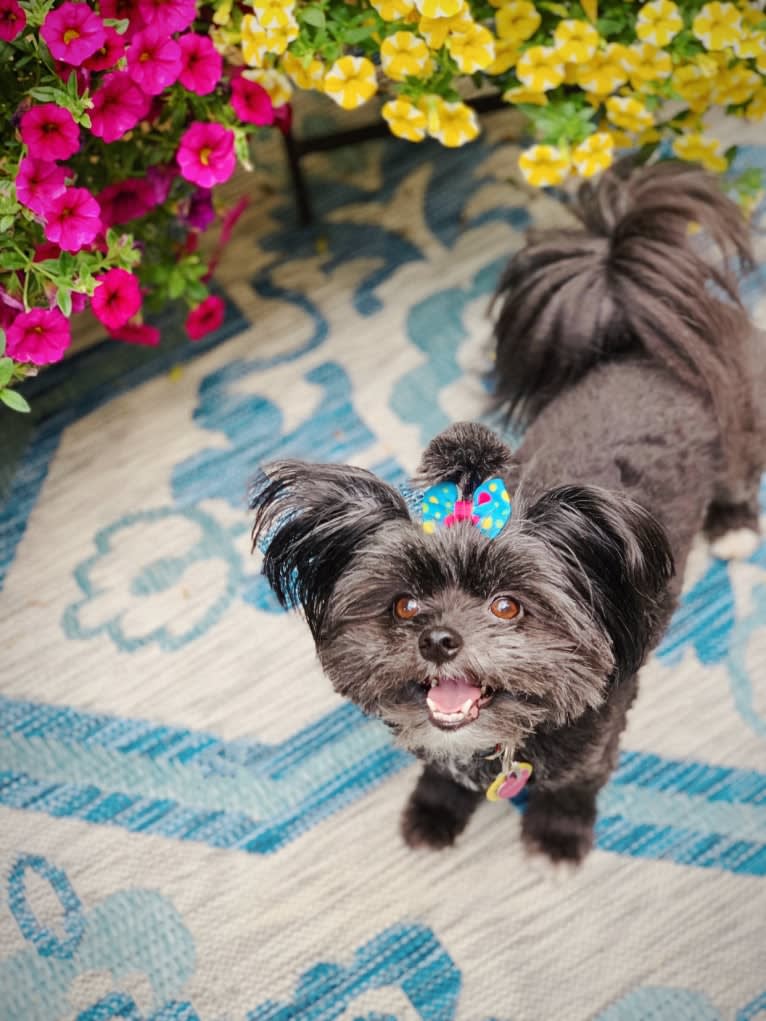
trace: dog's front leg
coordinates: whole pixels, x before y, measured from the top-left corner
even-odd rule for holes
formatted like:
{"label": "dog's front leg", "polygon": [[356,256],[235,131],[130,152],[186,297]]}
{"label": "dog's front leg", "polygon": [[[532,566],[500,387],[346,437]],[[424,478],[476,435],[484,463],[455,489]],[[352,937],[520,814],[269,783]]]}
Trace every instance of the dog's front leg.
{"label": "dog's front leg", "polygon": [[433,849],[441,849],[453,844],[457,836],[462,832],[482,797],[482,793],[470,790],[431,766],[426,764],[402,816],[401,829],[405,842],[411,847],[427,847]]}
{"label": "dog's front leg", "polygon": [[596,799],[601,783],[582,783],[554,788],[536,787],[530,791],[529,799],[522,821],[522,834],[525,845],[530,852],[544,854],[555,863],[579,864],[591,849],[594,839],[594,826],[596,818]]}

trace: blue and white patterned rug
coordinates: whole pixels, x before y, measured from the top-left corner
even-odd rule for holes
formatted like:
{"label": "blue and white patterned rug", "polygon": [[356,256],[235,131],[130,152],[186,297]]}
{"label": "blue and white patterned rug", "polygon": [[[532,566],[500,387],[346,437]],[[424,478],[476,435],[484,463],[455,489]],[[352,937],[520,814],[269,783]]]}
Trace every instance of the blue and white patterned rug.
{"label": "blue and white patterned rug", "polygon": [[[423,443],[450,420],[486,415],[489,324],[484,313],[497,273],[529,224],[554,223],[564,215],[552,197],[532,197],[507,183],[515,154],[498,119],[480,144],[457,152],[390,141],[311,161],[312,188],[323,226],[299,232],[286,190],[263,191],[237,252],[221,334],[193,348],[180,342],[171,314],[166,347],[155,353],[104,344],[41,376],[31,423],[3,419],[6,493],[0,523],[0,1021],[289,1021],[579,1021],[747,1021],[766,1016],[766,542],[748,561],[724,566],[698,547],[673,629],[647,670],[625,739],[620,768],[601,798],[597,848],[576,877],[559,886],[529,867],[520,847],[518,809],[486,804],[456,848],[437,856],[404,848],[397,818],[418,769],[378,726],[335,697],[318,669],[303,623],[278,611],[249,552],[246,482],[260,461],[280,455],[354,461],[398,482],[413,469]],[[766,278],[766,248],[760,235],[761,268],[746,291],[754,312]],[[766,165],[766,149],[749,148],[741,161]]]}

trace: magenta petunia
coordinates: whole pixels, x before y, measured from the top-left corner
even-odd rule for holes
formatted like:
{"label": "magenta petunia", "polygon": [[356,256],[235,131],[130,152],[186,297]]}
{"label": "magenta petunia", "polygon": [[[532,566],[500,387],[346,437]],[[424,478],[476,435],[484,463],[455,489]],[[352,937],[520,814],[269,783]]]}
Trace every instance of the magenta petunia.
{"label": "magenta petunia", "polygon": [[220,124],[195,121],[182,135],[176,157],[182,177],[202,187],[208,188],[228,180],[235,168],[236,160],[234,149],[234,133]]}
{"label": "magenta petunia", "polygon": [[275,117],[271,98],[266,90],[259,84],[239,75],[231,81],[231,104],[237,115],[244,122],[259,125],[272,125]]}
{"label": "magenta petunia", "polygon": [[99,0],[99,10],[102,18],[117,21],[127,21],[128,25],[122,39],[128,43],[136,33],[146,26],[139,10],[138,0]]}
{"label": "magenta petunia", "polygon": [[114,28],[107,26],[105,30],[105,39],[103,44],[93,55],[83,62],[83,67],[92,71],[103,71],[113,68],[120,58],[124,55],[126,46],[125,38],[116,32]]}
{"label": "magenta petunia", "polygon": [[70,65],[79,66],[103,45],[105,38],[105,27],[101,19],[86,3],[69,0],[60,6],[48,12],[40,29],[40,34],[54,58]]}
{"label": "magenta petunia", "polygon": [[34,308],[28,312],[17,315],[6,332],[6,354],[17,362],[34,364],[40,366],[60,361],[71,342],[70,323],[58,309]]}
{"label": "magenta petunia", "polygon": [[19,35],[26,25],[26,16],[24,11],[15,0],[0,0],[0,40],[7,42],[11,42]]}
{"label": "magenta petunia", "polygon": [[182,69],[181,50],[178,44],[162,29],[153,25],[135,34],[127,53],[128,70],[132,79],[145,94],[152,96],[157,95],[177,80]]}
{"label": "magenta petunia", "polygon": [[222,325],[225,315],[225,306],[223,301],[219,296],[211,295],[190,311],[185,323],[187,333],[191,340],[199,340]]}
{"label": "magenta petunia", "polygon": [[212,200],[212,190],[205,188],[197,188],[189,198],[188,203],[184,204],[179,212],[179,217],[183,223],[197,231],[205,231],[214,221],[216,216]]}
{"label": "magenta petunia", "polygon": [[47,240],[57,243],[64,251],[75,252],[92,243],[102,228],[99,205],[91,193],[85,188],[74,187],[65,189],[63,193],[50,201],[45,214],[44,234]]}
{"label": "magenta petunia", "polygon": [[148,346],[157,346],[160,341],[160,332],[158,328],[144,323],[128,323],[123,326],[110,331],[110,335],[114,338],[125,342]]}
{"label": "magenta petunia", "polygon": [[46,161],[66,160],[78,150],[80,145],[79,129],[71,113],[67,110],[53,103],[45,103],[31,108],[22,116],[19,129],[22,140],[27,147],[30,156]]}
{"label": "magenta petunia", "polygon": [[51,201],[65,191],[67,173],[65,169],[53,163],[27,156],[20,161],[15,183],[18,201],[38,215],[44,216]]}
{"label": "magenta petunia", "polygon": [[177,168],[171,165],[161,165],[157,164],[148,168],[147,173],[147,180],[151,186],[154,194],[154,201],[155,205],[161,205],[167,200],[173,183],[178,176],[178,172]]}
{"label": "magenta petunia", "polygon": [[101,86],[92,96],[93,107],[90,111],[92,133],[107,143],[115,142],[135,126],[148,112],[151,101],[132,80],[128,72],[118,71],[105,75]]}
{"label": "magenta petunia", "polygon": [[91,301],[92,312],[110,330],[118,329],[123,326],[139,311],[142,299],[139,281],[131,272],[118,268],[114,268],[96,277],[97,283]]}
{"label": "magenta petunia", "polygon": [[182,57],[182,68],[179,78],[182,85],[189,90],[199,95],[206,95],[213,91],[221,78],[222,70],[222,59],[209,37],[191,33],[187,33],[178,39]]}
{"label": "magenta petunia", "polygon": [[167,35],[183,31],[191,25],[196,16],[196,0],[137,0],[140,13],[146,25],[156,25]]}
{"label": "magenta petunia", "polygon": [[96,196],[101,210],[101,218],[105,227],[118,226],[145,215],[157,205],[155,189],[147,178],[130,178],[107,186]]}

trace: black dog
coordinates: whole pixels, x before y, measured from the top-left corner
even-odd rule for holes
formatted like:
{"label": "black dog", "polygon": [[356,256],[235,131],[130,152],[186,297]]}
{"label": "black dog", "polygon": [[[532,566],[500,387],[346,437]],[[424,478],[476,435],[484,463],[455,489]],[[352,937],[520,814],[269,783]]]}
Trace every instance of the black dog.
{"label": "black dog", "polygon": [[512,261],[499,285],[501,308],[496,329],[500,392],[516,421],[528,428],[516,453],[483,425],[457,424],[433,440],[423,454],[417,483],[426,488],[423,525],[413,520],[399,492],[360,468],[286,461],[268,465],[253,489],[254,539],[267,545],[263,570],[282,604],[302,606],[323,667],[337,691],[391,726],[399,741],[426,762],[405,812],[402,831],[410,845],[451,845],[486,792],[493,798],[511,796],[532,776],[522,831],[527,845],[557,860],[580,861],[592,844],[597,794],[614,768],[627,711],[636,694],[638,670],[668,624],[693,536],[704,527],[710,537],[747,545],[758,528],[757,488],[764,461],[766,375],[762,345],[741,307],[732,270],[707,258],[700,242],[713,242],[720,257],[749,261],[748,234],[739,212],[709,176],[693,168],[663,165],[625,177],[619,168],[579,193],[582,228],[536,234]]}

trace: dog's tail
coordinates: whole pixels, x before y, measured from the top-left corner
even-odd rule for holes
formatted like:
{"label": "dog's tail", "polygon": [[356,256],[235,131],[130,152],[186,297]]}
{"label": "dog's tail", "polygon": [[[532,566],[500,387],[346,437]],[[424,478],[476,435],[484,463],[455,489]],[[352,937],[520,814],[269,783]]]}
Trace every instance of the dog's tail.
{"label": "dog's tail", "polygon": [[746,268],[753,264],[748,229],[737,205],[724,195],[714,176],[687,164],[663,163],[631,172],[623,163],[606,173],[597,184],[586,183],[579,189],[575,211],[583,226],[575,229],[547,230],[531,234],[525,247],[513,258],[500,282],[494,301],[501,303],[496,325],[498,390],[515,425],[527,424],[545,404],[599,362],[637,354],[649,358],[709,398],[718,417],[725,440],[745,428],[743,401],[750,323],[738,295],[735,258]]}

